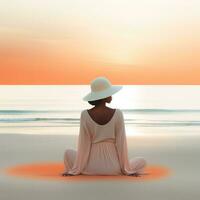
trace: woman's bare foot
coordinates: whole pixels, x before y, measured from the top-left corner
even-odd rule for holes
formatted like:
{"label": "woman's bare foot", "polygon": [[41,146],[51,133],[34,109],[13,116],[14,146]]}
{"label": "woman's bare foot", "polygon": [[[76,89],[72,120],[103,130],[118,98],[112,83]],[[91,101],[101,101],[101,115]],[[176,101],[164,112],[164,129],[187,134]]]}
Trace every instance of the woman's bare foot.
{"label": "woman's bare foot", "polygon": [[140,177],[141,175],[140,174],[136,172],[136,173],[131,174],[128,176]]}
{"label": "woman's bare foot", "polygon": [[62,172],[62,176],[74,176],[72,174],[68,174],[68,172],[64,172],[63,174]]}

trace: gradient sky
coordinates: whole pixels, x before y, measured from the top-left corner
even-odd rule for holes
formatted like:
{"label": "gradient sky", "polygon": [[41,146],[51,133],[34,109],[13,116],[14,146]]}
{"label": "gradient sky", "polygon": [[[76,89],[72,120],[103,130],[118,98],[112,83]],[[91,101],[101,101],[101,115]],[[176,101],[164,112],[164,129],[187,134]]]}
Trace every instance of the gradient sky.
{"label": "gradient sky", "polygon": [[87,84],[96,76],[105,76],[109,78],[113,84],[200,84],[200,0],[142,0],[138,1],[130,0],[103,0],[99,1],[95,0],[50,0],[46,1],[36,0],[13,0],[11,1],[1,0],[0,5],[0,84]]}

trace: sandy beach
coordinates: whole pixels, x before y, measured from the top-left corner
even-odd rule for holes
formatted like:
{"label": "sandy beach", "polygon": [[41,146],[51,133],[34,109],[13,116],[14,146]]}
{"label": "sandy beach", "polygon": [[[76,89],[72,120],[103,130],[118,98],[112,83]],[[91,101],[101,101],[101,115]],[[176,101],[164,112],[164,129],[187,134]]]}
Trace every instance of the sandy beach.
{"label": "sandy beach", "polygon": [[200,181],[198,171],[199,171],[200,161],[198,158],[200,150],[200,143],[199,136],[194,136],[186,135],[182,136],[174,135],[168,136],[164,135],[128,137],[129,157],[141,156],[145,157],[149,165],[155,165],[167,167],[170,171],[169,175],[160,179],[137,181],[104,180],[88,181],[61,181],[57,180],[35,179],[11,176],[5,173],[5,170],[10,167],[28,164],[50,162],[61,163],[63,157],[63,153],[66,148],[76,148],[77,136],[36,135],[2,134],[0,137],[0,144],[1,148],[0,155],[1,160],[0,165],[1,170],[0,177],[0,199],[4,200],[17,199],[50,199],[74,199],[72,200],[81,199],[119,199],[123,198],[130,199],[166,200],[171,199],[179,199],[183,200],[194,199],[198,199],[200,194],[198,187]]}

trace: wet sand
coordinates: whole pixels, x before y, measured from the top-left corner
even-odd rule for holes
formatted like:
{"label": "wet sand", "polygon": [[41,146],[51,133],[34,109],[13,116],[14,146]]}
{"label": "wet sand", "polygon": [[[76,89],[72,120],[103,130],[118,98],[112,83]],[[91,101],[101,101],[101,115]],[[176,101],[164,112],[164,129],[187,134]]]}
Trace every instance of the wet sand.
{"label": "wet sand", "polygon": [[38,179],[33,177],[20,176],[16,176],[6,173],[6,170],[17,167],[37,164],[40,163],[53,163],[57,166],[54,170],[58,170],[62,169],[62,164],[63,154],[66,148],[76,148],[77,140],[77,136],[35,135],[14,135],[2,134],[0,137],[0,156],[1,160],[0,165],[0,199],[4,200],[17,199],[50,199],[74,199],[86,199],[88,200],[93,199],[97,200],[104,199],[138,199],[158,200],[179,199],[183,200],[194,199],[199,199],[200,194],[199,190],[200,180],[199,170],[200,164],[199,154],[200,152],[200,136],[191,135],[151,136],[146,136],[128,137],[129,157],[143,156],[147,160],[149,167],[155,166],[168,169],[170,173],[158,178],[153,178],[148,180],[144,179],[137,181],[134,177],[134,181],[114,179],[103,179],[99,180],[96,176],[96,180],[81,180],[72,181],[73,176],[65,180],[51,179],[43,177]]}

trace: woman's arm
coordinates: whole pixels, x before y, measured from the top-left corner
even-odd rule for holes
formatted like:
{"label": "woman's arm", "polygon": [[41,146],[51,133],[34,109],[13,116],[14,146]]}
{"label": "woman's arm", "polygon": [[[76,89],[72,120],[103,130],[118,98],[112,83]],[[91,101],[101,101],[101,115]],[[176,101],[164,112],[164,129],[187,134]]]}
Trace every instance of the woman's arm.
{"label": "woman's arm", "polygon": [[116,136],[116,146],[118,154],[120,164],[121,168],[123,174],[128,175],[135,173],[135,172],[131,167],[128,156],[128,149],[127,144],[126,133],[124,121],[124,117],[122,111],[120,110],[117,120],[116,124],[116,128],[115,132]]}
{"label": "woman's arm", "polygon": [[89,132],[86,126],[84,115],[84,114],[83,110],[81,113],[80,122],[79,134],[78,143],[77,155],[76,156],[75,162],[71,170],[69,170],[68,174],[76,175],[80,174],[86,165],[88,160],[91,146],[91,140]]}

